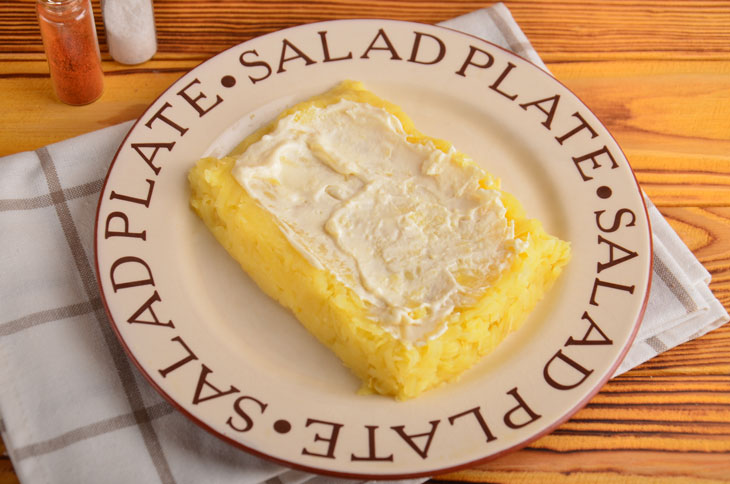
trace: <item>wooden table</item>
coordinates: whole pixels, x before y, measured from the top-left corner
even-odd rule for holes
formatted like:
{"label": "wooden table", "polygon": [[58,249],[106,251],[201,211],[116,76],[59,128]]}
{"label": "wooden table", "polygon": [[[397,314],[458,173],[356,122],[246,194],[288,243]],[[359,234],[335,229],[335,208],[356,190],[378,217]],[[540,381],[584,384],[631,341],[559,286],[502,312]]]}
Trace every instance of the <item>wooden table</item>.
{"label": "wooden table", "polygon": [[[726,308],[730,307],[730,33],[730,2],[665,0],[657,1],[620,0],[595,2],[526,0],[505,2],[555,76],[577,94],[601,118],[625,150],[641,185],[713,277],[711,288]],[[730,324],[670,351],[611,381],[567,423],[524,449],[488,463],[437,479],[482,482],[559,483],[584,482],[618,483],[635,482],[730,482]],[[104,63],[106,89],[102,99],[85,107],[69,107],[54,100],[32,0],[9,0],[0,5],[0,97],[3,108],[0,135],[0,156],[38,147],[139,116],[152,100],[183,73],[221,50],[261,34],[311,21],[359,17],[378,17],[434,23],[489,5],[479,1],[384,1],[352,2],[329,0],[319,2],[206,0],[196,1],[154,0],[160,50],[153,60],[139,66],[123,66],[112,61],[107,53],[98,1],[94,1]],[[0,442],[0,484],[18,482],[4,447]]]}

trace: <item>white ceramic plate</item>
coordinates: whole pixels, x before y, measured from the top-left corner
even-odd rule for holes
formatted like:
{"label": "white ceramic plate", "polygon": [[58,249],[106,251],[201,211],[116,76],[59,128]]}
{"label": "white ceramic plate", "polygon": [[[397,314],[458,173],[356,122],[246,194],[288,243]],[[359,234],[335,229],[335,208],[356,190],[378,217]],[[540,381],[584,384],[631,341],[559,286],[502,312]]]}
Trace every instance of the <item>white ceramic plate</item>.
{"label": "white ceramic plate", "polygon": [[[634,336],[645,306],[651,271],[651,231],[638,185],[621,150],[597,118],[559,82],[527,61],[480,39],[435,26],[384,20],[347,20],[306,25],[255,38],[211,58],[178,80],[145,112],[124,141],[110,169],[100,200],[96,231],[97,268],[103,298],[114,327],[133,360],[165,398],[206,429],[239,447],[297,468],[333,475],[385,478],[429,475],[470,465],[520,447],[555,427],[586,403],[612,374]],[[264,295],[215,241],[188,206],[187,172],[202,154],[221,154],[283,109],[347,79],[361,80],[371,91],[403,107],[423,133],[448,140],[503,180],[503,187],[521,199],[529,214],[542,220],[548,231],[572,243],[574,257],[557,284],[523,327],[457,382],[435,389],[414,400],[400,403],[382,396],[357,396],[358,381],[299,325],[293,316]]]}

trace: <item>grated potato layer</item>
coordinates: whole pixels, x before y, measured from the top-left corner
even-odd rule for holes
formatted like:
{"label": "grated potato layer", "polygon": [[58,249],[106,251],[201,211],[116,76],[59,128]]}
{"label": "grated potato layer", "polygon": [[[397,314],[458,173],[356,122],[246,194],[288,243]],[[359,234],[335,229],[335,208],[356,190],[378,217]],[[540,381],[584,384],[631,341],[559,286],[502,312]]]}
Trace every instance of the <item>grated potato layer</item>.
{"label": "grated potato layer", "polygon": [[[516,237],[529,241],[528,247],[483,295],[473,306],[457,308],[448,318],[448,328],[444,334],[422,346],[410,346],[393,337],[368,317],[369,313],[360,298],[325,269],[316,269],[291,244],[278,227],[272,215],[247,194],[230,173],[237,155],[274,128],[278,120],[290,114],[306,117],[308,107],[323,107],[345,99],[385,108],[400,119],[412,142],[432,142],[446,153],[451,147],[450,143],[421,135],[400,108],[377,97],[357,82],[347,81],[329,91],[285,111],[275,120],[246,138],[227,158],[202,158],[189,173],[192,207],[216,238],[265,293],[292,311],[300,322],[323,344],[330,348],[363,382],[362,392],[374,392],[400,399],[412,398],[431,388],[455,379],[493,349],[512,331],[516,330],[558,277],[570,257],[570,244],[545,233],[539,221],[526,218],[519,201],[502,190],[502,201],[507,209],[507,219],[514,221]],[[498,188],[498,180],[486,174],[482,186]],[[458,152],[453,159],[457,164],[473,163],[464,155]]]}

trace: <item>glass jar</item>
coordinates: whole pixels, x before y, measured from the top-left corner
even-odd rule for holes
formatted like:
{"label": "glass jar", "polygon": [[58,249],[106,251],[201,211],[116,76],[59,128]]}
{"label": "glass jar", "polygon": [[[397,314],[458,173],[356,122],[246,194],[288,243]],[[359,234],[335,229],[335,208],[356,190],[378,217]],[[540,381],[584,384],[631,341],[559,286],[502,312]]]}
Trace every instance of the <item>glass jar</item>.
{"label": "glass jar", "polygon": [[111,57],[120,64],[134,65],[148,61],[156,52],[157,48],[155,24],[152,0],[101,0],[101,6],[106,35],[106,41]]}
{"label": "glass jar", "polygon": [[90,103],[99,98],[103,91],[103,74],[96,30],[90,0],[37,0],[36,7],[44,47],[48,61],[51,79],[56,95],[62,102],[72,105],[82,105]]}

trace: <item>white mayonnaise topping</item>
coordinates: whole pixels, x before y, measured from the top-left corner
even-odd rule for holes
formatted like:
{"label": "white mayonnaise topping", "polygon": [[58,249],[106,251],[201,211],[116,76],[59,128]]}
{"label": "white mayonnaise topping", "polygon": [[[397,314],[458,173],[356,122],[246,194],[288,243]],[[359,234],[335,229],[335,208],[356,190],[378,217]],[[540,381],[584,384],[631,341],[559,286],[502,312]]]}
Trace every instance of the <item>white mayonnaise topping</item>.
{"label": "white mayonnaise topping", "polygon": [[324,108],[311,108],[304,113],[287,116],[279,121],[275,130],[252,145],[237,160],[232,174],[249,194],[271,213],[290,242],[316,267],[328,269],[367,304],[373,320],[380,322],[387,331],[407,344],[421,344],[444,333],[447,325],[445,318],[457,308],[469,305],[509,266],[515,254],[525,249],[526,242],[515,238],[513,225],[505,219],[505,210],[498,191],[479,187],[485,172],[475,165],[460,166],[450,159],[455,150],[445,154],[430,142],[424,144],[409,142],[399,119],[385,110],[368,104],[343,100]]}

